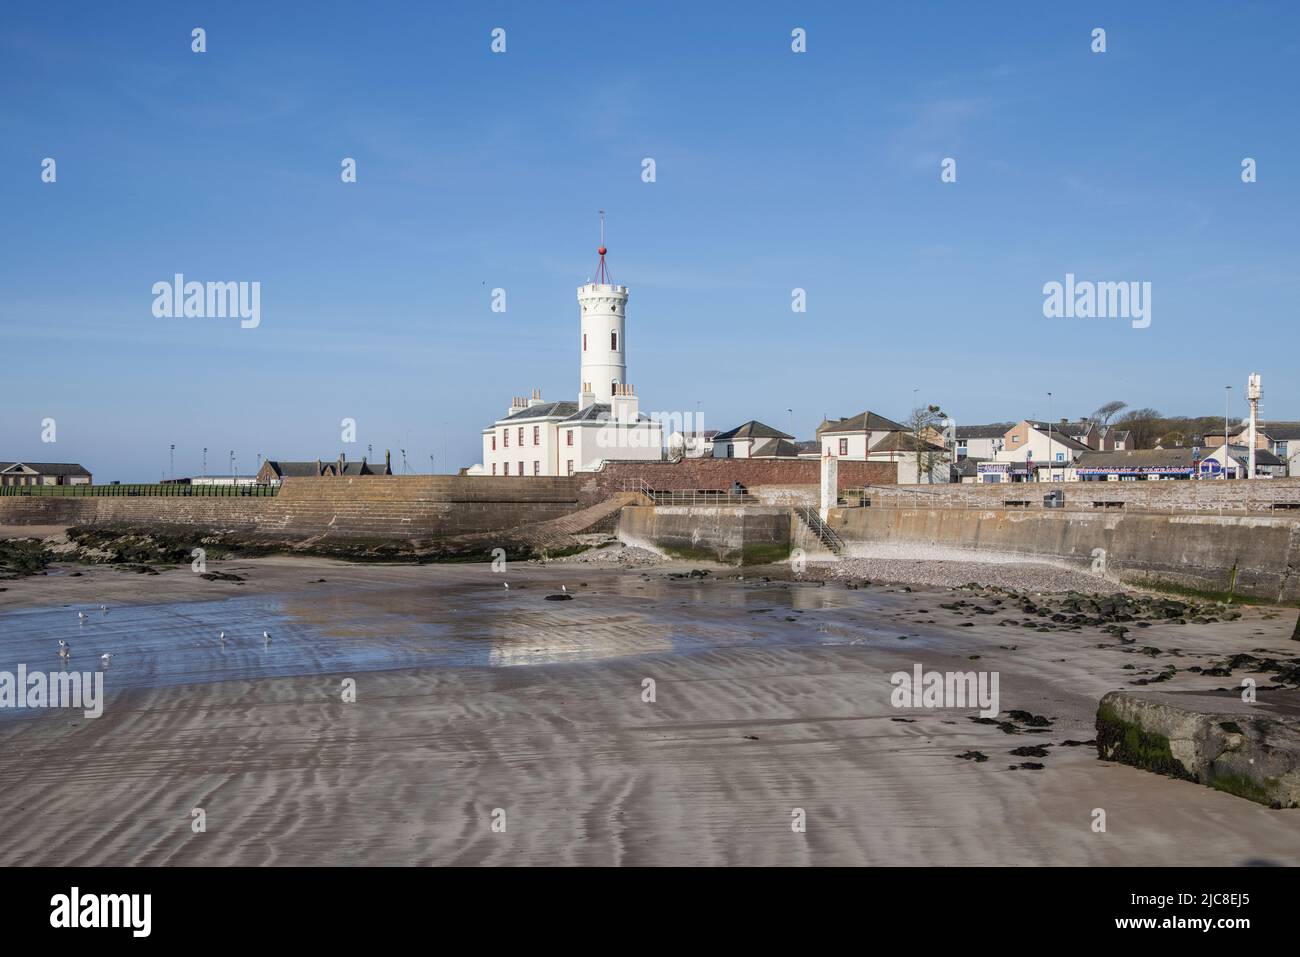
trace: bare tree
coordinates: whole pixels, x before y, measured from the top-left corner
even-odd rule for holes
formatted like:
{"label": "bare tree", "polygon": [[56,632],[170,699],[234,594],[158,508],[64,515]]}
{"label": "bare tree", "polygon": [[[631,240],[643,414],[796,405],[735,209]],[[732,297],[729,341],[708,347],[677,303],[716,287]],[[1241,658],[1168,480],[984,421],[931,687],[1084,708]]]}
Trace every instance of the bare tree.
{"label": "bare tree", "polygon": [[1127,407],[1127,403],[1120,401],[1113,401],[1105,404],[1092,413],[1091,420],[1096,423],[1104,433],[1107,428],[1110,421],[1114,416]]}
{"label": "bare tree", "polygon": [[940,432],[942,424],[947,418],[938,405],[930,405],[914,409],[906,422],[916,460],[916,484],[921,484],[922,467],[924,462],[924,472],[932,479],[934,469],[948,461],[947,449],[935,445],[931,437]]}
{"label": "bare tree", "polygon": [[1152,447],[1156,439],[1166,431],[1165,422],[1158,411],[1152,408],[1144,408],[1128,411],[1115,422],[1116,426],[1129,430],[1132,449],[1147,449]]}

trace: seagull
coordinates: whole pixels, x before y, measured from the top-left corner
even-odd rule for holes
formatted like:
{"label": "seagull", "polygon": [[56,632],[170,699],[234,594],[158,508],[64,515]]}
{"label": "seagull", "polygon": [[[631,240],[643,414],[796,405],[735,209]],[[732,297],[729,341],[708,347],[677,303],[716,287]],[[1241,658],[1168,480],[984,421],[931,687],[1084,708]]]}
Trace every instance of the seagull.
{"label": "seagull", "polygon": [[71,653],[70,650],[70,646],[66,641],[60,640],[58,654],[60,658],[64,660],[65,663],[70,660]]}
{"label": "seagull", "polygon": [[101,655],[101,665],[107,667],[114,656],[114,653],[105,653]]}
{"label": "seagull", "polygon": [[561,589],[562,593],[567,593],[567,588],[566,586],[562,584]]}
{"label": "seagull", "polygon": [[85,613],[79,611],[78,614],[79,620],[84,622],[86,618]]}
{"label": "seagull", "polygon": [[224,646],[225,640],[225,634],[223,630],[219,634],[219,640]]}
{"label": "seagull", "polygon": [[503,582],[504,587],[508,590],[509,589],[509,585],[508,582]]}
{"label": "seagull", "polygon": [[272,641],[268,631],[264,630],[263,633],[263,637],[266,644],[268,644]]}
{"label": "seagull", "polygon": [[108,609],[106,605],[102,604],[101,603],[100,609],[102,613],[106,613]]}

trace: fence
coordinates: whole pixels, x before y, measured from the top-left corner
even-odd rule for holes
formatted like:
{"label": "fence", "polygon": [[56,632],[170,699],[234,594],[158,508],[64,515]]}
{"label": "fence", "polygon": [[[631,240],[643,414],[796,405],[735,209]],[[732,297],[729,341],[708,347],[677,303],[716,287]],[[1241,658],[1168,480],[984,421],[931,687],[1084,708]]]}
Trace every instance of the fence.
{"label": "fence", "polygon": [[279,490],[278,485],[191,485],[176,483],[151,484],[67,485],[0,485],[0,496],[77,497],[263,497],[275,496]]}
{"label": "fence", "polygon": [[739,492],[718,490],[654,490],[645,481],[638,478],[624,480],[621,484],[623,490],[638,492],[650,498],[656,506],[718,506],[757,505],[762,504],[760,499],[744,491]]}
{"label": "fence", "polygon": [[[1093,482],[1053,483],[1011,483],[994,487],[950,485],[933,488],[869,486],[841,490],[838,501],[840,507],[975,509],[1007,509],[1028,510],[1061,509],[1155,513],[1181,513],[1231,515],[1280,513],[1300,517],[1300,486],[1276,484],[1271,480],[1211,481],[1188,480],[1153,483],[1129,483]],[[1047,504],[1048,497],[1063,496],[1053,504]]]}

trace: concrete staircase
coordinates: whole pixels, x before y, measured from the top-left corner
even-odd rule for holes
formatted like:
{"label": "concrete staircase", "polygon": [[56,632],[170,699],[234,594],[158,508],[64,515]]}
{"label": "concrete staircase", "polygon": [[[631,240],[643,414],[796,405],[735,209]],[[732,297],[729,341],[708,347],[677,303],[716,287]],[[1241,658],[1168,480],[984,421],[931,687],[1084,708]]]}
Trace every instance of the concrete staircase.
{"label": "concrete staircase", "polygon": [[[842,557],[845,551],[845,545],[832,528],[822,521],[816,507],[802,505],[795,507],[795,511],[801,521],[800,523],[810,534],[809,545],[813,540],[836,557]],[[809,551],[805,544],[798,547],[805,547],[805,551]]]}
{"label": "concrete staircase", "polygon": [[578,545],[577,535],[599,531],[612,531],[618,515],[624,506],[653,504],[644,493],[637,491],[620,492],[597,504],[560,517],[497,531],[458,536],[437,543],[438,550],[468,556],[479,550],[486,561],[494,548],[504,548],[510,553],[531,552],[535,554],[564,550]]}

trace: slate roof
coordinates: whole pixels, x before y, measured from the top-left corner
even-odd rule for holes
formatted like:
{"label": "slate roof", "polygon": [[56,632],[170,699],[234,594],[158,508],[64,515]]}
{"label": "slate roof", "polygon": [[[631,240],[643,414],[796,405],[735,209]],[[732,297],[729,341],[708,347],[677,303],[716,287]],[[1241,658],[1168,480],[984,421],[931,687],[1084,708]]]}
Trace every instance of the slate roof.
{"label": "slate roof", "polygon": [[835,420],[826,420],[817,428],[817,434],[830,433],[874,431],[908,431],[907,427],[899,423],[869,411],[865,411],[860,414]]}
{"label": "slate roof", "polygon": [[555,402],[547,402],[523,409],[507,416],[502,421],[522,420],[527,419],[553,417],[570,417],[578,412],[578,406],[576,402],[568,401],[557,401]]}
{"label": "slate roof", "polygon": [[751,420],[735,428],[718,434],[714,436],[714,442],[749,439],[775,438],[779,439],[792,440],[794,437],[755,420]]}
{"label": "slate roof", "polygon": [[[278,477],[318,477],[324,475],[338,476],[339,472],[337,459],[324,459],[320,461],[296,462],[273,460],[266,460],[264,465],[269,466]],[[380,475],[391,474],[391,469],[382,464],[374,465],[364,461],[344,461],[342,474],[346,476]]]}
{"label": "slate roof", "polygon": [[1015,423],[994,423],[986,425],[956,426],[955,434],[958,439],[981,439],[1002,437],[1009,430],[1014,427]]}
{"label": "slate roof", "polygon": [[1300,439],[1300,422],[1278,422],[1257,427],[1269,437],[1275,441],[1291,441]]}
{"label": "slate roof", "polygon": [[42,463],[26,461],[20,462],[0,462],[0,473],[16,466],[23,466],[44,475],[63,476],[90,476],[90,472],[80,465],[73,463]]}
{"label": "slate roof", "polygon": [[1053,425],[1050,436],[1044,424],[1043,428],[1036,428],[1036,430],[1046,437],[1050,437],[1052,444],[1059,444],[1065,448],[1075,451],[1093,451],[1090,447],[1065,434],[1058,431],[1055,425]]}
{"label": "slate roof", "polygon": [[786,439],[773,438],[764,440],[755,445],[750,452],[750,458],[797,458],[801,450],[797,444]]}
{"label": "slate roof", "polygon": [[1172,449],[1157,449],[1102,451],[1087,451],[1079,455],[1074,464],[1076,468],[1086,469],[1131,468],[1188,468],[1192,466],[1194,457],[1190,448],[1174,448]]}
{"label": "slate roof", "polygon": [[[1053,435],[1062,434],[1072,437],[1085,435],[1093,425],[1088,421],[1050,422],[1051,431]],[[1044,432],[1048,430],[1049,423],[1045,421],[1035,421],[1031,420],[1030,424],[1037,429]]]}
{"label": "slate roof", "polygon": [[[1265,449],[1256,448],[1255,452],[1256,466],[1281,466],[1286,464],[1282,459]],[[1247,463],[1249,456],[1249,447],[1242,445],[1231,445],[1228,453],[1235,459],[1243,463]]]}
{"label": "slate roof", "polygon": [[[611,404],[595,403],[578,412],[575,407],[574,413],[566,417],[561,424],[587,422],[604,422],[609,421],[611,412]],[[649,416],[638,412],[637,417],[638,422],[650,421]]]}
{"label": "slate roof", "polygon": [[[915,435],[894,431],[885,436],[869,448],[869,452],[914,452],[916,448]],[[927,441],[923,443],[921,452],[941,452],[945,451],[944,447]]]}

